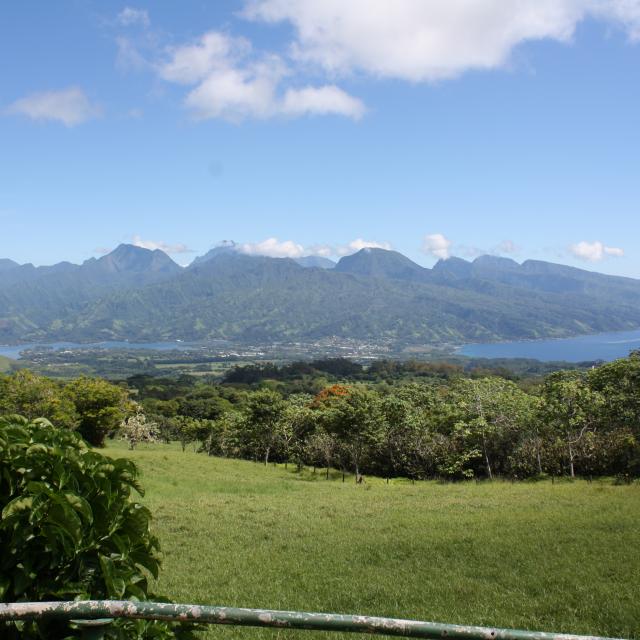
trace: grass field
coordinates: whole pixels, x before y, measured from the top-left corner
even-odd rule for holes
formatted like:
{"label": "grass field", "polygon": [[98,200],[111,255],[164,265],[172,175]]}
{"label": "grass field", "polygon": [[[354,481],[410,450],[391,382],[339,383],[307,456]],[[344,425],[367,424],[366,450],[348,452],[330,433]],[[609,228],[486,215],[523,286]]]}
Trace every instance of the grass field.
{"label": "grass field", "polygon": [[[145,445],[130,453],[123,443],[114,443],[106,453],[132,457],[141,467],[147,493],[144,499],[155,515],[155,530],[163,544],[164,564],[157,591],[179,602],[380,615],[446,622],[640,638],[640,485],[615,486],[610,482],[472,483],[453,484],[392,482],[370,479],[364,486],[312,474],[246,462],[211,458],[169,445]],[[208,635],[250,638],[312,638],[314,633],[212,627]]]}

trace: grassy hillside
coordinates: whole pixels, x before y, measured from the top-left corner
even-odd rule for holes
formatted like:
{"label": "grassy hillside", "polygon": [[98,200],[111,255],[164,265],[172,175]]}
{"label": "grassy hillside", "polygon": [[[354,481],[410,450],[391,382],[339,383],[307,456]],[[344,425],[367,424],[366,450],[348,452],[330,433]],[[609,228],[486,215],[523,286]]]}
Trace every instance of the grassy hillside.
{"label": "grassy hillside", "polygon": [[[145,500],[155,515],[155,527],[163,545],[166,562],[157,590],[180,602],[370,614],[449,622],[640,638],[637,604],[640,597],[640,555],[637,551],[640,529],[640,486],[614,486],[609,483],[471,483],[451,484],[391,482],[370,479],[363,487],[307,472],[302,476],[284,468],[208,457],[165,445],[148,445],[130,453],[121,442],[112,444],[109,454],[131,456],[140,464],[147,493]],[[279,632],[236,628],[210,630],[210,637],[276,638]],[[286,633],[286,638],[312,638],[309,632]]]}

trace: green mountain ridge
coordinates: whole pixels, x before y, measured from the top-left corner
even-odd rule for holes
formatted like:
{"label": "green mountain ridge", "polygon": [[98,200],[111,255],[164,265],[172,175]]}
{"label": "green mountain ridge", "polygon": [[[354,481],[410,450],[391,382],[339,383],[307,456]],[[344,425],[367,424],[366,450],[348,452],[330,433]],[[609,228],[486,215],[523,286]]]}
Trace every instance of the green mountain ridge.
{"label": "green mountain ridge", "polygon": [[334,268],[306,267],[291,259],[244,255],[230,244],[181,269],[164,253],[123,245],[110,255],[70,269],[49,267],[37,277],[17,283],[0,272],[0,343],[65,340],[84,341],[125,339],[139,341],[225,339],[256,343],[302,340],[309,341],[330,337],[375,341],[384,340],[420,344],[560,337],[640,327],[640,282],[538,261],[521,263],[488,255],[469,262],[455,258],[438,262],[433,269],[423,268],[397,252],[378,249],[365,249],[341,259]]}

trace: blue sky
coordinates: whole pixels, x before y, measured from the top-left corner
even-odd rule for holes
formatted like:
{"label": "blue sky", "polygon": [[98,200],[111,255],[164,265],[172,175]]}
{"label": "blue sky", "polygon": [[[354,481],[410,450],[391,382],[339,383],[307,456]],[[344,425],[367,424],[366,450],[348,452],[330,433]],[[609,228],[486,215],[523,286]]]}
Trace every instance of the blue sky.
{"label": "blue sky", "polygon": [[463,0],[299,0],[108,2],[26,0],[2,4],[0,19],[0,205],[0,257],[39,264],[83,260],[125,242],[165,248],[183,265],[224,239],[241,242],[244,251],[279,256],[315,253],[337,257],[368,244],[394,248],[427,266],[447,254],[471,258],[482,253],[548,260],[640,278],[640,0],[490,0],[480,3]]}

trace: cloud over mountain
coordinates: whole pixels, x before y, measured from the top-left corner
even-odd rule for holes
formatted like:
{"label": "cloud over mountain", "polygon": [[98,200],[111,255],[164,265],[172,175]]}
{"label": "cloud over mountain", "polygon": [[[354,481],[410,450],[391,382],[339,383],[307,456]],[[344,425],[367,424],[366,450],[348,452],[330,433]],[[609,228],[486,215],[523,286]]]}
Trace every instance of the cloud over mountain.
{"label": "cloud over mountain", "polygon": [[590,242],[582,241],[576,244],[571,245],[569,249],[572,255],[582,260],[593,262],[598,262],[608,257],[624,257],[624,252],[623,248],[605,246],[601,241]]}
{"label": "cloud over mountain", "polygon": [[446,259],[450,256],[450,252],[452,244],[452,241],[447,238],[442,234],[437,233],[435,234],[429,234],[424,237],[422,248],[423,253],[441,259]]}

